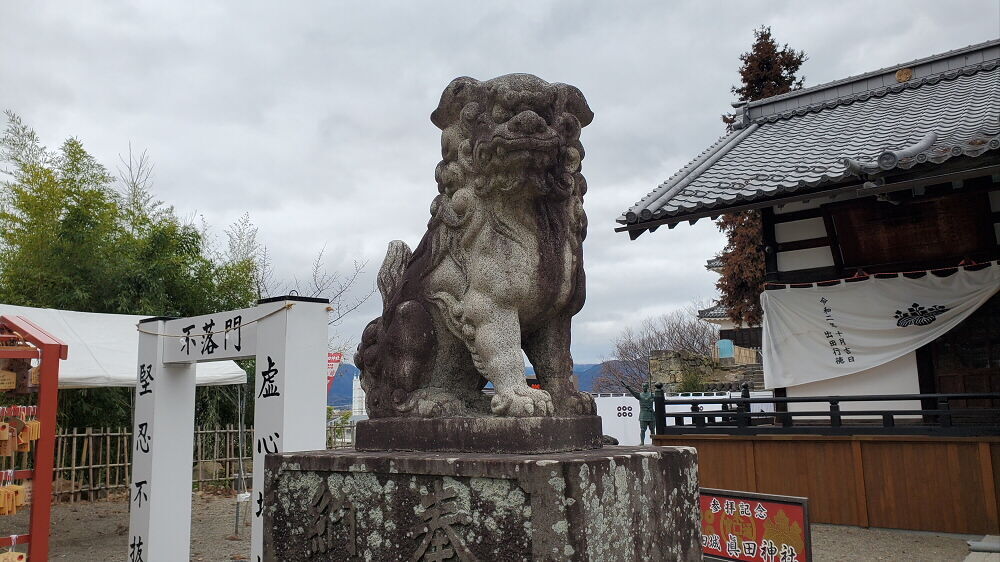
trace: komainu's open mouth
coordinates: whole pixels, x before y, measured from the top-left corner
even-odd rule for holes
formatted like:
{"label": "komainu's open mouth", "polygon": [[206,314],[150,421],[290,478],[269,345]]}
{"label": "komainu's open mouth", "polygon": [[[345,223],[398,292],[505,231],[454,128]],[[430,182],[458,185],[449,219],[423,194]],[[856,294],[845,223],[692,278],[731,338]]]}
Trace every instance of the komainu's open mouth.
{"label": "komainu's open mouth", "polygon": [[509,152],[514,151],[549,151],[558,147],[559,143],[559,137],[555,132],[550,130],[548,134],[544,136],[534,135],[528,136],[510,137],[500,134],[494,135],[491,141],[494,145]]}
{"label": "komainu's open mouth", "polygon": [[488,143],[489,148],[486,152],[509,161],[510,157],[527,157],[531,159],[522,163],[531,167],[542,166],[547,166],[558,153],[560,142],[559,135],[550,129],[542,134],[518,136],[514,137],[499,133],[495,134]]}

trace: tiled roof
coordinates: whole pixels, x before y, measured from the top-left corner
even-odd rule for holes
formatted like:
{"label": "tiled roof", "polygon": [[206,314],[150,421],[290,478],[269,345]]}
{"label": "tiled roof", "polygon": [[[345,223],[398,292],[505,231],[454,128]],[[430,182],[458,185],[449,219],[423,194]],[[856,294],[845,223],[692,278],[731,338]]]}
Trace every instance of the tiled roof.
{"label": "tiled roof", "polygon": [[[719,140],[681,170],[627,210],[618,220],[635,236],[649,228],[691,219],[745,204],[801,193],[815,193],[834,186],[925,163],[939,164],[955,156],[975,157],[1000,148],[1000,39],[854,77],[754,102],[739,110],[737,128]],[[896,71],[912,74],[908,81],[897,82]]]}
{"label": "tiled roof", "polygon": [[718,256],[716,256],[706,262],[706,269],[713,271],[719,270],[724,266],[722,259]]}
{"label": "tiled roof", "polygon": [[724,319],[729,318],[728,309],[719,303],[714,306],[706,309],[698,310],[698,319]]}

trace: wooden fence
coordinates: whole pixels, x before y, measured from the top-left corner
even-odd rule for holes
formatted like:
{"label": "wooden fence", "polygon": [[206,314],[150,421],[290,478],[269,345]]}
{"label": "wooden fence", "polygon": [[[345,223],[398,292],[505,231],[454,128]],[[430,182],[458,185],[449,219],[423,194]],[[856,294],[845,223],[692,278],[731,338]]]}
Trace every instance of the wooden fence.
{"label": "wooden fence", "polygon": [[901,435],[716,435],[658,435],[653,438],[655,445],[694,447],[698,450],[700,485],[704,487],[809,497],[810,520],[814,522],[969,534],[998,534],[1000,527],[998,492],[1000,488],[1000,436],[964,437]]}
{"label": "wooden fence", "polygon": [[[747,365],[758,364],[761,362],[760,351],[758,348],[750,348],[738,346],[734,346],[733,364],[738,365]],[[712,357],[716,360],[720,360],[720,355],[718,347],[714,346],[712,349]]]}
{"label": "wooden fence", "polygon": [[757,364],[761,363],[760,353],[758,349],[734,346],[734,362],[738,365]]}
{"label": "wooden fence", "polygon": [[[53,497],[56,502],[90,501],[125,494],[130,483],[131,428],[80,428],[58,431],[56,437]],[[222,428],[196,428],[193,448],[192,481],[196,488],[209,485],[237,488],[242,474],[249,489],[252,469],[252,451],[253,427],[244,428],[241,442],[239,428],[230,425]],[[353,424],[328,426],[326,448],[351,447],[354,433]],[[17,453],[15,457],[0,457],[0,470],[30,467],[31,457],[28,453]]]}

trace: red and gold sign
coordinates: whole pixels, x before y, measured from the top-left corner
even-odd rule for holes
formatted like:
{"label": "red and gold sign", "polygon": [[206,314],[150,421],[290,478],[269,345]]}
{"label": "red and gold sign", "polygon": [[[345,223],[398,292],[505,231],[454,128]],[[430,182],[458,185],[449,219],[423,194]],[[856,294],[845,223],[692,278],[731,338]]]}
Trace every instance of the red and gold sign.
{"label": "red and gold sign", "polygon": [[811,544],[808,520],[807,499],[793,496],[781,496],[702,488],[700,498],[702,551],[706,557],[725,560],[763,562],[811,562]]}
{"label": "red and gold sign", "polygon": [[327,366],[328,370],[327,380],[328,392],[332,386],[337,370],[338,370],[343,358],[343,354],[340,352],[328,352]]}

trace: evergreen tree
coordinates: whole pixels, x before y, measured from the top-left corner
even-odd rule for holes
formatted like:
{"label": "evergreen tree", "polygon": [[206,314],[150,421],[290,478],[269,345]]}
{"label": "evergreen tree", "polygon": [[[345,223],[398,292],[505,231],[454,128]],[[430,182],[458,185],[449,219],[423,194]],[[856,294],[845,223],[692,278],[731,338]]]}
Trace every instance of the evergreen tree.
{"label": "evergreen tree", "polygon": [[[720,303],[728,309],[731,319],[739,326],[760,326],[763,314],[759,299],[764,287],[766,268],[762,244],[762,224],[760,211],[752,210],[723,214],[715,223],[727,237],[727,245],[720,255],[723,265],[717,287],[721,294]],[[751,50],[741,55],[742,65],[740,69],[741,85],[730,88],[740,101],[750,102],[802,88],[805,79],[795,75],[806,60],[805,52],[792,50],[787,44],[779,46],[771,34],[770,27],[762,26],[755,30],[755,40]],[[731,131],[735,121],[735,115],[729,114],[721,117]]]}

